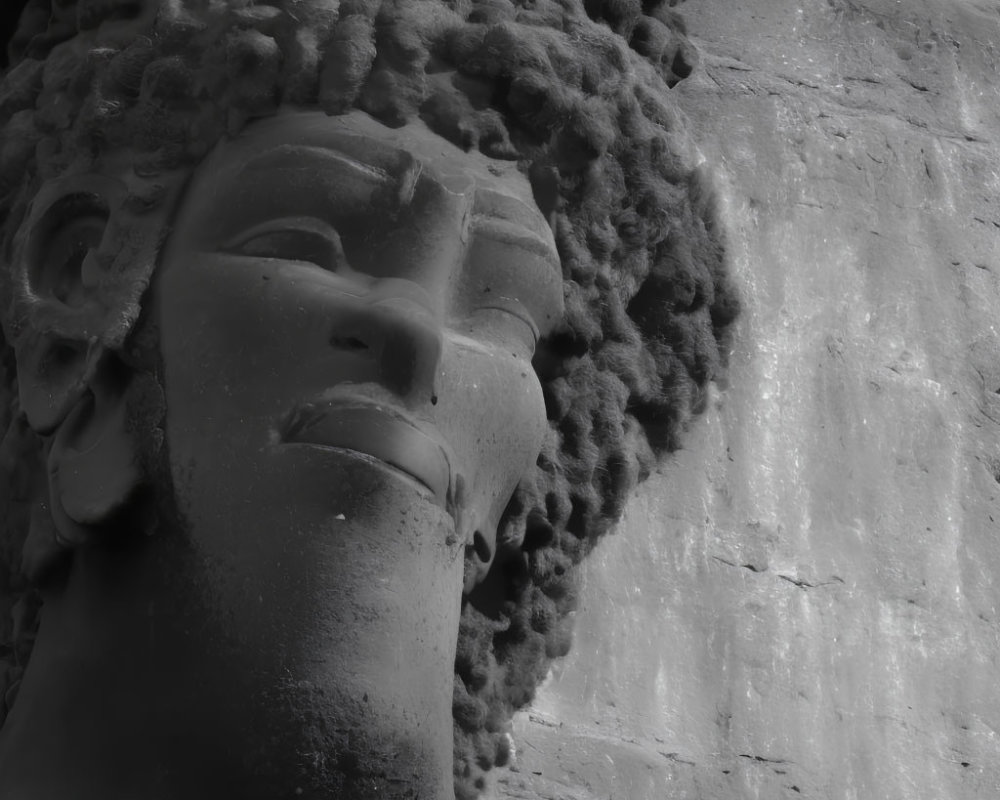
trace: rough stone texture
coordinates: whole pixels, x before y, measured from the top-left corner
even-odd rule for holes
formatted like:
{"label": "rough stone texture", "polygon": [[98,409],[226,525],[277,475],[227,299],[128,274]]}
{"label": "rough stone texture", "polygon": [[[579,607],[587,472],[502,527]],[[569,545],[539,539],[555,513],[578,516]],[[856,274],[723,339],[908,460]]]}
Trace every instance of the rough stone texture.
{"label": "rough stone texture", "polygon": [[1000,643],[1000,335],[996,323],[1000,300],[1000,2],[967,0],[700,0],[681,7],[703,58],[701,69],[678,88],[705,155],[719,173],[736,273],[745,304],[730,361],[730,385],[717,395],[681,450],[632,498],[617,536],[607,538],[587,566],[573,649],[555,668],[532,708],[514,721],[515,769],[499,776],[495,796],[531,800],[729,800],[789,798],[986,799],[1000,795],[1000,695],[996,692]]}

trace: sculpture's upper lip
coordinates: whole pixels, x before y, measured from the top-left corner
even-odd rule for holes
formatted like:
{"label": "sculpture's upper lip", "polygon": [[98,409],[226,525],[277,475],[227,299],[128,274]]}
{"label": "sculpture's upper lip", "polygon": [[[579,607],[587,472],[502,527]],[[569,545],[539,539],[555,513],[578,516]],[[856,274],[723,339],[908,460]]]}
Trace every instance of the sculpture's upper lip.
{"label": "sculpture's upper lip", "polygon": [[419,423],[396,405],[368,397],[347,395],[318,399],[301,403],[286,415],[279,431],[281,443],[318,445],[359,454],[383,463],[409,476],[430,491],[437,505],[452,512],[452,467],[447,448],[440,434],[431,426]]}

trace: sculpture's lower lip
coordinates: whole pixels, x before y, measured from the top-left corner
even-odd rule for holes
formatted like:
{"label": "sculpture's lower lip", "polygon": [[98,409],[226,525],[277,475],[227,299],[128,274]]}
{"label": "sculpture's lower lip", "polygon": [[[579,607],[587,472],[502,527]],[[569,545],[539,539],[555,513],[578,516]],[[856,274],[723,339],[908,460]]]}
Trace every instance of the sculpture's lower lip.
{"label": "sculpture's lower lip", "polygon": [[281,431],[281,442],[286,443],[317,445],[355,453],[385,464],[411,477],[430,491],[439,506],[448,509],[451,480],[451,468],[445,449],[436,437],[421,429],[399,410],[377,403],[335,401],[303,404],[297,407],[288,415]]}

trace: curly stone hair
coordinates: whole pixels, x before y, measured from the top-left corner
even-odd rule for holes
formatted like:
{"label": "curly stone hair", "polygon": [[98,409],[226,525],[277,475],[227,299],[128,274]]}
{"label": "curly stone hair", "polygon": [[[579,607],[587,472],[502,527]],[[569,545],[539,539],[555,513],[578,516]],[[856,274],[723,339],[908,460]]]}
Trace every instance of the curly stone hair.
{"label": "curly stone hair", "polygon": [[[320,108],[332,115],[359,108],[391,127],[419,117],[436,133],[461,147],[518,163],[553,224],[564,273],[565,319],[540,346],[533,361],[544,391],[550,426],[536,467],[520,484],[503,517],[491,571],[480,583],[469,560],[455,668],[455,783],[458,800],[478,797],[489,770],[510,760],[509,722],[513,711],[529,702],[553,659],[568,652],[576,566],[620,515],[629,492],[650,473],[658,456],[677,447],[687,421],[703,404],[707,385],[722,367],[726,331],[739,306],[727,277],[714,196],[668,90],[692,71],[697,57],[669,0],[214,0],[28,0],[9,46],[9,65],[0,87],[0,200],[2,255],[0,316],[6,341],[0,367],[0,583],[0,611],[13,611],[0,626],[0,719],[11,704],[31,646],[34,599],[19,564],[28,531],[46,524],[41,436],[30,429],[18,407],[16,363],[40,336],[112,350],[137,363],[137,324],[162,237],[145,211],[170,202],[176,188],[218,140],[286,104]],[[127,195],[105,213],[116,225],[92,254],[100,266],[100,304],[56,313],[45,299],[45,281],[11,256],[45,182],[120,165],[122,152],[130,156]]]}

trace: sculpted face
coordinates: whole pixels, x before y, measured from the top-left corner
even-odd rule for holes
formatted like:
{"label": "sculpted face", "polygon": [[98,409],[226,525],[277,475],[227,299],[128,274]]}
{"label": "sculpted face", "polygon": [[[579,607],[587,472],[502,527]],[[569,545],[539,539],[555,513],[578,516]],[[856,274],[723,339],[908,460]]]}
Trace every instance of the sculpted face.
{"label": "sculpted face", "polygon": [[[165,375],[169,459],[179,511],[185,520],[203,617],[217,620],[228,649],[219,658],[261,675],[264,688],[279,687],[285,704],[368,737],[417,754],[433,797],[450,796],[452,674],[466,546],[488,563],[498,520],[518,481],[536,459],[545,427],[544,401],[531,362],[535,343],[561,316],[562,282],[550,230],[534,203],[527,180],[510,165],[463,152],[416,124],[392,131],[359,112],[343,117],[293,112],[253,124],[234,140],[221,144],[198,169],[181,204],[159,268],[155,294]],[[319,748],[343,750],[337,737]],[[219,679],[222,697],[232,687]]]}
{"label": "sculpted face", "polygon": [[[462,152],[415,123],[392,131],[359,112],[343,117],[287,111],[219,144],[195,172],[179,201],[147,301],[160,334],[170,479],[154,489],[175,501],[155,518],[115,515],[105,509],[153,510],[126,504],[139,481],[124,368],[111,354],[96,354],[89,385],[47,449],[53,516],[81,534],[63,580],[45,598],[42,625],[16,705],[0,732],[0,785],[17,797],[94,800],[110,797],[381,800],[453,797],[453,681],[466,553],[485,569],[493,553],[498,520],[518,481],[537,457],[546,424],[541,390],[531,364],[534,345],[562,316],[562,280],[549,229],[515,165]],[[54,266],[72,265],[55,237]]]}
{"label": "sculpted face", "polygon": [[[489,550],[498,518],[518,481],[537,456],[545,420],[539,385],[530,366],[535,343],[561,317],[561,273],[548,225],[534,204],[527,181],[511,166],[462,152],[419,126],[390,130],[361,113],[332,118],[318,113],[291,113],[254,124],[235,140],[221,145],[198,169],[175,221],[160,268],[157,290],[169,407],[169,442],[177,493],[192,525],[202,524],[192,503],[202,487],[222,480],[247,489],[236,507],[250,506],[272,458],[321,458],[383,477],[454,516],[461,539],[482,538],[480,549]],[[345,493],[336,485],[324,487],[322,499],[307,496],[304,485],[285,505],[320,502],[340,514]],[[212,507],[226,502],[213,491]]]}

